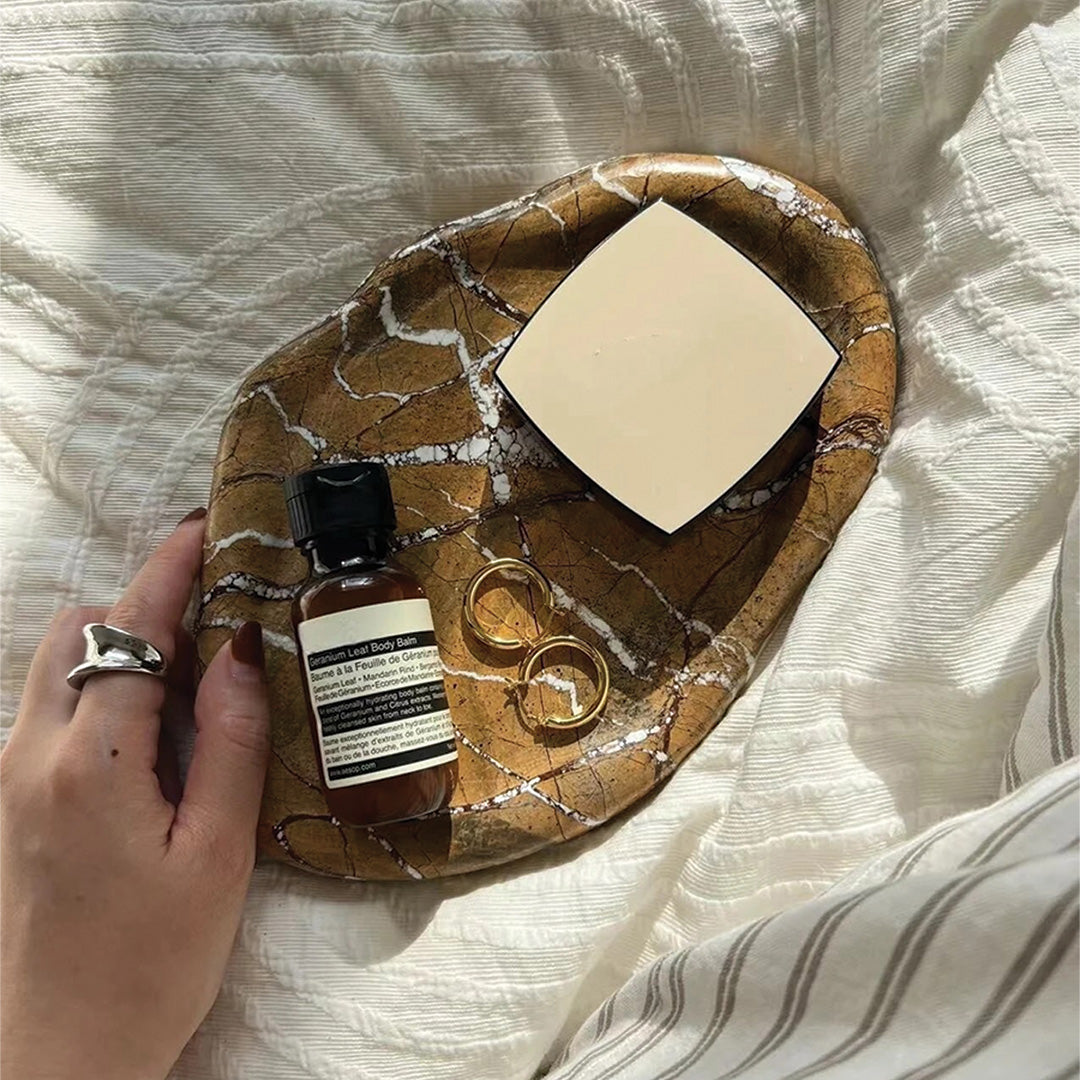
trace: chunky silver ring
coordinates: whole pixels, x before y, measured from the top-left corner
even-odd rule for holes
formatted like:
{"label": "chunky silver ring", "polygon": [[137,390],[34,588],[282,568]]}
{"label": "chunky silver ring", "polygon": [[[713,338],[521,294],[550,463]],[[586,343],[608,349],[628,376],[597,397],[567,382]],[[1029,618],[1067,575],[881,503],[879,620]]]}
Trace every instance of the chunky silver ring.
{"label": "chunky silver ring", "polygon": [[104,672],[135,672],[163,678],[167,670],[167,664],[161,652],[145,639],[118,628],[104,624],[94,623],[84,625],[82,632],[86,641],[86,649],[84,661],[72,669],[66,677],[67,684],[78,691],[92,674]]}

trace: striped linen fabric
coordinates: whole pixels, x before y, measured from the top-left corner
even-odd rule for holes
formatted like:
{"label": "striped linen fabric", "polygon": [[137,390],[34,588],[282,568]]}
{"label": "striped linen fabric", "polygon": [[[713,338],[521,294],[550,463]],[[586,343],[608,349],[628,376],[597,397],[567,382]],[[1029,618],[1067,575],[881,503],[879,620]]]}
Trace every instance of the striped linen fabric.
{"label": "striped linen fabric", "polygon": [[1060,1080],[1080,1074],[1080,1041],[1077,938],[1080,931],[1080,764],[1067,750],[1077,745],[1078,606],[1077,601],[1077,507],[1074,502],[1055,575],[1040,657],[1041,677],[1010,746],[1006,767],[1008,794],[986,808],[953,818],[854,871],[818,898],[664,957],[641,970],[581,1028],[548,1080],[841,1080],[934,1080],[944,1076],[1010,1080]]}
{"label": "striped linen fabric", "polygon": [[1080,711],[1080,689],[1075,655],[1077,647],[1077,622],[1080,617],[1080,500],[1076,500],[1070,511],[1053,580],[1046,627],[1040,639],[1037,656],[1039,680],[1010,744],[1003,771],[1002,792],[1013,791],[1026,780],[1076,755],[1080,750],[1077,734],[1078,715]]}
{"label": "striped linen fabric", "polygon": [[1029,782],[991,807],[950,823],[950,828],[912,842],[813,901],[670,955],[640,971],[585,1024],[548,1080],[790,1080],[856,1078],[879,1080],[934,1080],[942,1076],[992,1080],[1063,1080],[1080,1074],[1077,979],[1080,894],[1077,883],[1077,847],[1080,831],[1080,771],[1072,760]]}

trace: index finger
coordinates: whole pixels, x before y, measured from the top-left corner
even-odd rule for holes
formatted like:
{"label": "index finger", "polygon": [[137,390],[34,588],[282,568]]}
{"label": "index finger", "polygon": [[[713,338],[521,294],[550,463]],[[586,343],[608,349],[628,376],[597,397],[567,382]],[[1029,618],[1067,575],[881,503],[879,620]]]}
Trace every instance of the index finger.
{"label": "index finger", "polygon": [[[201,510],[188,515],[143,565],[109,613],[107,623],[144,639],[161,652],[168,665],[174,661],[182,621],[200,565],[206,512]],[[152,764],[156,752],[158,735],[158,714],[164,701],[165,685],[164,680],[139,673],[107,672],[93,675],[86,681],[74,719],[75,724],[109,724],[111,734],[145,750]]]}

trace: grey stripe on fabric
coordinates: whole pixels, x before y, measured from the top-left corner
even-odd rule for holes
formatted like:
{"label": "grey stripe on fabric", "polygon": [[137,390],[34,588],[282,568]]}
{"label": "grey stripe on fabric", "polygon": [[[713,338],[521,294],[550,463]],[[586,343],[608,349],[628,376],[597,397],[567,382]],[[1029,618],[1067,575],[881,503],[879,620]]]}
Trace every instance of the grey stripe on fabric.
{"label": "grey stripe on fabric", "polygon": [[1047,982],[1080,933],[1080,903],[1077,898],[1077,885],[1071,884],[1050,907],[1024,943],[988,1001],[959,1039],[935,1058],[899,1076],[895,1080],[933,1080],[973,1057],[1007,1032]]}
{"label": "grey stripe on fabric", "polygon": [[[626,1030],[617,1034],[620,1042],[632,1036],[647,1026],[654,1013],[659,1009],[661,1001],[660,982],[665,964],[670,960],[667,956],[654,964],[650,970],[646,986],[646,992],[641,1014]],[[564,1080],[573,1080],[590,1064],[605,1053],[610,1044],[610,1040],[595,1045],[578,1060],[567,1074]]]}
{"label": "grey stripe on fabric", "polygon": [[1044,1080],[1076,1080],[1080,1075],[1080,1057],[1076,1061],[1067,1066],[1063,1069],[1044,1078]]}
{"label": "grey stripe on fabric", "polygon": [[1060,662],[1054,630],[1055,625],[1060,623],[1061,558],[1060,557],[1053,576],[1052,593],[1048,629],[1048,716],[1047,720],[1050,744],[1051,759],[1054,764],[1058,764],[1065,760],[1061,740],[1058,710],[1058,691]]}
{"label": "grey stripe on fabric", "polygon": [[1061,785],[1049,792],[1019,814],[1010,819],[984,839],[959,865],[963,867],[985,862],[994,857],[1018,834],[1026,828],[1046,810],[1059,803],[1076,791],[1080,783],[1080,779],[1073,775]]}
{"label": "grey stripe on fabric", "polygon": [[[874,1042],[887,1029],[937,932],[961,901],[985,880],[1016,867],[1011,863],[952,879],[928,898],[904,927],[880,975],[870,1006],[855,1031],[835,1048],[786,1079],[793,1080],[846,1060]],[[898,874],[905,875],[929,849],[967,822],[946,822],[904,855],[886,881],[842,898],[821,915],[806,934],[789,975],[778,1017],[760,1043],[722,1076],[730,1079],[752,1068],[791,1040],[806,1013],[810,994],[834,935],[847,915],[864,900],[890,886]],[[656,1080],[670,1080],[685,1073],[704,1057],[734,1014],[736,987],[750,947],[774,915],[744,927],[726,951],[719,975],[713,1014],[694,1047],[656,1076]],[[1030,794],[1010,795],[1005,802],[1020,802],[1021,809],[1003,821],[977,843],[960,865],[974,867],[1001,856],[1024,830],[1077,789],[1080,779],[1071,771],[1030,804],[1023,802]],[[620,1058],[618,1065],[601,1074],[606,1077],[617,1075],[619,1068],[659,1044],[680,1020],[686,992],[681,968],[671,969],[673,1006],[665,1023],[642,1044]],[[642,1029],[659,1010],[659,982],[662,963],[650,970],[643,1013],[627,1032],[614,1032],[603,1045],[596,1045],[567,1076],[568,1080],[613,1044]],[[613,1005],[604,1030],[609,1026],[615,1009]],[[1063,849],[1076,846],[1076,836]],[[680,954],[689,958],[696,948]]]}
{"label": "grey stripe on fabric", "polygon": [[683,973],[688,959],[693,951],[692,947],[675,954],[676,959],[669,967],[669,985],[671,1004],[668,1014],[660,1024],[652,1030],[643,1043],[628,1048],[623,1056],[597,1076],[596,1080],[609,1080],[613,1077],[617,1077],[632,1060],[648,1052],[671,1031],[675,1029],[682,1015],[685,1001],[685,985],[683,981]]}
{"label": "grey stripe on fabric", "polygon": [[[795,1031],[806,1010],[811,989],[835,931],[844,917],[863,900],[879,892],[900,873],[907,873],[914,863],[913,859],[899,862],[886,882],[846,899],[825,912],[807,935],[789,978],[779,1017],[765,1037],[748,1055],[728,1072],[721,1074],[721,1078],[736,1077],[787,1042]],[[967,859],[975,863],[984,862],[1003,849],[1021,830],[1015,824],[1021,820],[1025,825],[1058,802],[1066,794],[1077,786],[1078,780],[1070,778],[1034,804],[1003,823],[981,842]],[[916,846],[910,854],[920,857],[936,842],[955,831],[964,822],[949,822],[945,828],[940,828]],[[820,947],[814,950],[814,945],[820,938]],[[812,954],[812,965],[805,969]]]}
{"label": "grey stripe on fabric", "polygon": [[689,1053],[656,1076],[653,1080],[670,1080],[693,1066],[707,1051],[726,1025],[734,1010],[737,986],[747,955],[759,935],[777,916],[773,915],[752,923],[739,934],[728,950],[718,978],[714,1009],[708,1026],[699,1042]]}
{"label": "grey stripe on fabric", "polygon": [[[1016,817],[1009,819],[989,834],[971,853],[961,865],[972,865],[987,861],[1003,843],[1007,843],[1013,836],[1028,824],[1048,805],[1053,805],[1068,795],[1080,781],[1073,776],[1064,782],[1064,788],[1056,788]],[[929,849],[942,839],[968,824],[968,819],[962,818],[943,821],[900,858],[887,879],[893,881],[908,875]]]}
{"label": "grey stripe on fabric", "polygon": [[1010,793],[1022,784],[1017,758],[1017,744],[1020,728],[1018,727],[1010,740],[1009,746],[1004,765],[1005,790]]}
{"label": "grey stripe on fabric", "polygon": [[926,836],[903,855],[889,875],[888,880],[895,881],[909,875],[914,867],[923,856],[936,842],[960,828],[965,822],[961,820],[946,820],[938,825]]}
{"label": "grey stripe on fabric", "polygon": [[730,1070],[720,1075],[716,1080],[726,1080],[740,1075],[780,1047],[797,1027],[806,1011],[810,992],[816,979],[822,959],[833,936],[845,918],[859,905],[884,888],[883,884],[845,899],[827,910],[806,936],[788,980],[777,1019],[761,1041]]}
{"label": "grey stripe on fabric", "polygon": [[[596,1019],[595,1030],[588,1040],[588,1044],[595,1044],[604,1037],[610,1025],[622,987],[609,996],[595,1013]],[[583,1037],[584,1024],[574,1037],[568,1040],[561,1052],[542,1075],[546,1075],[563,1067],[575,1049],[575,1042]]]}
{"label": "grey stripe on fabric", "polygon": [[1050,655],[1056,658],[1056,677],[1052,680],[1051,697],[1056,697],[1056,713],[1059,743],[1063,760],[1071,758],[1075,752],[1073,745],[1067,697],[1067,673],[1064,634],[1062,622],[1062,579],[1065,554],[1063,539],[1061,554],[1055,573],[1054,585],[1056,609],[1051,615],[1049,641]]}
{"label": "grey stripe on fabric", "polygon": [[848,1060],[874,1043],[885,1031],[899,1009],[904,996],[936,935],[961,902],[987,880],[1013,869],[1011,865],[993,867],[950,881],[935,892],[916,912],[903,929],[874,990],[869,1007],[854,1032],[832,1049],[814,1061],[787,1076],[785,1080],[800,1080]]}
{"label": "grey stripe on fabric", "polygon": [[597,1026],[596,1039],[602,1038],[606,1033],[610,1026],[614,1012],[617,995],[613,994],[604,1005],[600,1012]]}

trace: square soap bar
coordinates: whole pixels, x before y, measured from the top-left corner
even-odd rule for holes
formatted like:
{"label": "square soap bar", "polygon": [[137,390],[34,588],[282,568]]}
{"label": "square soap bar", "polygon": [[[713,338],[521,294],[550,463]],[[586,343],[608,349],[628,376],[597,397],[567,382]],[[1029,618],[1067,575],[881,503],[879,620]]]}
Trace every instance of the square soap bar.
{"label": "square soap bar", "polygon": [[600,244],[551,294],[524,327],[496,368],[495,376],[510,397],[559,452],[609,494],[665,533],[673,533],[715,502],[769,451],[812,401],[838,360],[838,352],[797,304],[760,269],[727,242],[673,206],[657,201]]}

